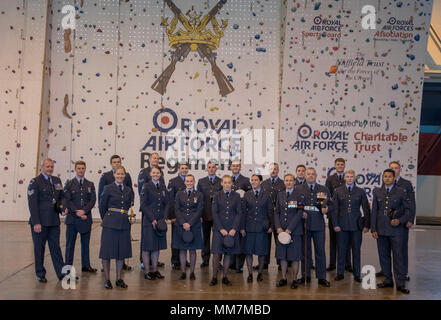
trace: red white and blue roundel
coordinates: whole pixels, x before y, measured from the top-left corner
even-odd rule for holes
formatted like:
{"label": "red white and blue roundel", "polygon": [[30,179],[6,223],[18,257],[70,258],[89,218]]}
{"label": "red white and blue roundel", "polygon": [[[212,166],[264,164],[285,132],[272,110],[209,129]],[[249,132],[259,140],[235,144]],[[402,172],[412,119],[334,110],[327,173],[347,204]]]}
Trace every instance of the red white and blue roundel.
{"label": "red white and blue roundel", "polygon": [[176,128],[178,121],[178,119],[176,113],[172,110],[168,108],[162,108],[155,112],[155,113],[153,117],[153,124],[160,132],[164,132],[165,133]]}

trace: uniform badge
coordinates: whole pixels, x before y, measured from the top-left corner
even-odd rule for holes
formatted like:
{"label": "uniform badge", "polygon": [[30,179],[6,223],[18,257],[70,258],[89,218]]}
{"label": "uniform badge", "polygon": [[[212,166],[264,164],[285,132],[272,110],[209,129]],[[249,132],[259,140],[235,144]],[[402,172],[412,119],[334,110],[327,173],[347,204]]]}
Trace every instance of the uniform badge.
{"label": "uniform badge", "polygon": [[91,187],[88,187],[88,193],[91,193]]}
{"label": "uniform badge", "polygon": [[29,189],[31,190],[28,190],[27,194],[28,192],[28,196],[32,196],[34,193],[34,189]]}
{"label": "uniform badge", "polygon": [[165,191],[162,191],[164,198],[166,195]]}
{"label": "uniform badge", "polygon": [[196,205],[197,201],[197,196],[194,196],[194,202]]}

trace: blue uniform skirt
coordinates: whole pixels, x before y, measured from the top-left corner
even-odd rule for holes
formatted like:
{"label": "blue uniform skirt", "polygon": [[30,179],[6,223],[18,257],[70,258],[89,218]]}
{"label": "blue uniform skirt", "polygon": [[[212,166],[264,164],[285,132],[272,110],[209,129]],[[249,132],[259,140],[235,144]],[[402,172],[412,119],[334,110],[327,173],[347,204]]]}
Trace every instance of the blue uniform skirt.
{"label": "blue uniform skirt", "polygon": [[212,242],[212,246],[211,253],[216,254],[224,254],[228,255],[235,254],[240,254],[241,250],[239,240],[239,232],[236,232],[235,236],[234,237],[234,246],[231,248],[225,248],[223,245],[223,238],[222,234],[218,231],[213,231]]}
{"label": "blue uniform skirt", "polygon": [[121,260],[126,259],[132,257],[132,249],[131,242],[130,229],[124,230],[120,230],[103,227],[101,237],[101,245],[99,255],[99,259],[114,259]]}
{"label": "blue uniform skirt", "polygon": [[192,226],[191,225],[191,230],[193,234],[193,241],[189,243],[184,242],[182,239],[182,235],[184,231],[183,227],[178,225],[176,222],[173,224],[172,243],[172,248],[182,250],[192,250],[203,249],[202,229],[200,221]]}
{"label": "blue uniform skirt", "polygon": [[166,233],[165,232],[160,235],[154,230],[152,225],[150,224],[148,225],[143,225],[142,228],[141,247],[142,251],[156,251],[163,250],[167,249]]}
{"label": "blue uniform skirt", "polygon": [[265,256],[269,254],[269,242],[268,240],[269,234],[265,232],[246,232],[246,236],[243,240],[244,246],[242,253],[248,255],[265,255]]}
{"label": "blue uniform skirt", "polygon": [[276,259],[291,261],[300,261],[302,258],[302,237],[299,235],[292,235],[292,238],[293,242],[289,244],[285,245],[281,244],[276,237]]}

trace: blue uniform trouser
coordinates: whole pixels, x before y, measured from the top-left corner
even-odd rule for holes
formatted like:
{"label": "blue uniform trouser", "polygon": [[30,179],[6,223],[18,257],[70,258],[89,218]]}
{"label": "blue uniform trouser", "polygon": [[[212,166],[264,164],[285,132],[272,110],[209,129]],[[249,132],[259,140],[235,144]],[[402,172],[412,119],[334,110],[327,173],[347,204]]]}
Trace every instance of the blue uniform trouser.
{"label": "blue uniform trouser", "polygon": [[[315,270],[316,274],[316,278],[321,279],[326,279],[326,267],[325,244],[325,230],[321,231],[313,231],[307,230],[307,235],[306,239],[307,243],[307,257],[306,276],[311,278],[312,253],[311,242],[311,238],[314,242],[315,262],[316,263]],[[302,263],[302,278],[305,273],[305,260],[303,256]],[[302,239],[302,251],[304,256],[305,252],[304,247],[305,236],[303,234]]]}
{"label": "blue uniform trouser", "polygon": [[[65,255],[66,265],[73,265],[75,247],[77,236],[79,232],[74,224],[66,225],[66,246]],[[90,267],[90,259],[89,248],[91,232],[90,231],[85,233],[80,233],[81,241],[81,255],[82,267]]]}
{"label": "blue uniform trouser", "polygon": [[355,277],[360,277],[361,271],[361,266],[360,268],[361,260],[361,256],[360,252],[361,250],[362,236],[362,232],[359,230],[355,231],[341,231],[337,233],[338,247],[338,254],[337,275],[344,275],[345,267],[347,263],[347,256],[346,252],[352,249],[352,257],[353,273]]}
{"label": "blue uniform trouser", "polygon": [[44,267],[44,259],[46,243],[47,241],[49,248],[54,268],[54,269],[58,278],[62,277],[62,269],[64,265],[62,254],[60,246],[60,226],[42,226],[42,231],[39,233],[35,233],[31,225],[31,230],[32,238],[34,246],[35,270],[37,276],[41,277],[46,275],[46,270]]}
{"label": "blue uniform trouser", "polygon": [[408,248],[409,232],[409,228],[405,227],[403,231],[403,256],[404,261],[403,263],[405,276],[406,275],[408,274]]}
{"label": "blue uniform trouser", "polygon": [[[170,246],[171,250],[171,264],[178,265],[180,265],[179,253],[179,249],[173,248],[171,244]],[[173,240],[174,228],[174,224],[177,223],[176,221],[171,223],[171,231],[172,235],[170,244]]]}
{"label": "blue uniform trouser", "polygon": [[[391,257],[393,260],[393,270],[395,281],[397,286],[401,286],[405,284],[405,277],[403,259],[403,238],[401,232],[397,235],[393,236],[383,236],[379,235],[377,241],[380,263],[383,272],[385,276],[385,282],[393,282],[392,278],[391,261]],[[390,256],[392,251],[392,257]]]}

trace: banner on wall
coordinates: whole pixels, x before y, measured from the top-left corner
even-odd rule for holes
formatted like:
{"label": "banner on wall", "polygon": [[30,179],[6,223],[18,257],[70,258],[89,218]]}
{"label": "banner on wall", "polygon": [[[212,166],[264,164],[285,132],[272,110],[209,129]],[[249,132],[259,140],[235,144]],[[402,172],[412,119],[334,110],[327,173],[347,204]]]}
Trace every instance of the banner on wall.
{"label": "banner on wall", "polygon": [[415,185],[418,150],[418,142],[425,55],[432,5],[432,1],[392,1],[377,7],[362,8],[367,5],[361,1],[327,1],[317,2],[300,0],[288,2],[284,47],[282,98],[279,157],[283,160],[283,167],[288,172],[295,171],[295,165],[301,163],[317,168],[319,182],[324,183],[326,178],[334,172],[334,160],[341,157],[347,161],[346,168],[355,169],[357,176],[356,182],[366,190],[370,198],[373,188],[382,185],[381,174],[391,161],[399,160],[403,168],[403,175]]}

